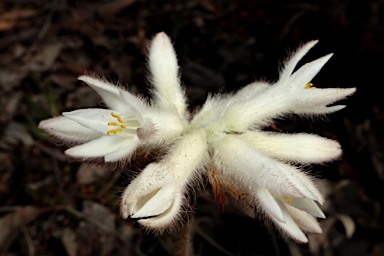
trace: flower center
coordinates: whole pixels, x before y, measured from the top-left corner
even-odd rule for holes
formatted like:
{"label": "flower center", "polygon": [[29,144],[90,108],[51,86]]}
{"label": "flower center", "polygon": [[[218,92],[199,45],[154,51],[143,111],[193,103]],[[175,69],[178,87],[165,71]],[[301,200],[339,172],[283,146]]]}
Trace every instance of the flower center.
{"label": "flower center", "polygon": [[108,135],[121,133],[125,130],[128,130],[128,133],[134,133],[136,136],[136,129],[141,126],[139,122],[135,117],[127,118],[122,119],[121,115],[116,114],[113,112],[111,112],[111,116],[117,121],[108,122],[107,125],[113,127],[113,129],[108,130],[107,133]]}

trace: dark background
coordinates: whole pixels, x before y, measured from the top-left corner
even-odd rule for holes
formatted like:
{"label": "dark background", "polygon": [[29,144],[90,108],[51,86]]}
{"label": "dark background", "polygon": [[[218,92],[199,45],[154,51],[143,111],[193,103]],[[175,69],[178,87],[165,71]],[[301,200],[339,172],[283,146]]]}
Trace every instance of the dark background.
{"label": "dark background", "polygon": [[167,233],[161,236],[146,233],[132,220],[124,221],[119,217],[118,202],[121,191],[128,183],[130,175],[127,170],[117,168],[113,171],[107,166],[69,161],[62,153],[65,147],[53,143],[36,128],[40,120],[74,109],[101,105],[99,96],[89,88],[75,79],[86,71],[93,71],[128,86],[132,92],[148,95],[146,78],[145,55],[148,42],[157,32],[164,31],[172,38],[182,71],[182,79],[189,97],[191,110],[203,103],[209,92],[231,92],[257,79],[275,80],[278,76],[278,66],[288,53],[304,42],[315,39],[321,39],[300,64],[313,60],[331,52],[336,53],[312,82],[318,87],[357,87],[356,94],[343,102],[347,108],[324,118],[304,119],[296,117],[276,121],[277,128],[287,132],[308,132],[338,140],[343,147],[344,155],[339,161],[311,168],[312,173],[321,180],[321,188],[327,196],[327,201],[323,208],[328,218],[321,221],[324,234],[309,236],[310,245],[299,245],[281,238],[279,234],[266,228],[262,220],[252,219],[243,215],[229,202],[221,215],[219,205],[212,197],[209,187],[200,193],[195,207],[194,244],[196,255],[366,255],[373,256],[384,255],[383,205],[384,171],[383,131],[384,125],[383,75],[384,39],[384,3],[378,0],[368,1],[267,1],[215,1],[211,0],[187,1],[114,0],[110,1],[62,0],[1,0],[0,6],[0,253],[7,255],[172,255],[172,243],[178,233]]}

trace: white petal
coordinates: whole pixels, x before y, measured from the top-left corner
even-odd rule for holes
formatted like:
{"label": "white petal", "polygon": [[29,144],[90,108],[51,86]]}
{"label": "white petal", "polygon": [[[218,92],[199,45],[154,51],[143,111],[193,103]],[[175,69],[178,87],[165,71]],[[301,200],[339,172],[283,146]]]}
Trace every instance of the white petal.
{"label": "white petal", "polygon": [[65,155],[66,154],[73,157],[82,158],[91,158],[102,157],[106,155],[107,154],[109,154],[117,149],[122,141],[122,137],[114,136],[103,136],[99,138],[88,142],[78,146],[73,147],[65,151]]}
{"label": "white petal", "polygon": [[248,141],[256,148],[263,153],[274,158],[287,161],[291,161],[301,163],[321,163],[338,159],[341,155],[342,151],[338,142],[315,135],[302,133],[298,134],[285,134],[273,132],[267,132],[251,131],[240,135]]}
{"label": "white petal", "polygon": [[271,215],[279,221],[284,223],[285,221],[284,217],[279,205],[278,204],[275,199],[267,189],[260,187],[256,189],[254,193],[259,203],[263,209],[267,214]]}
{"label": "white petal", "polygon": [[168,210],[161,214],[155,217],[151,218],[143,219],[137,221],[143,226],[155,229],[162,230],[170,226],[173,222],[177,221],[181,214],[182,214],[181,210],[182,206],[183,197],[181,193],[177,193],[174,197],[172,204],[168,209]]}
{"label": "white petal", "polygon": [[345,108],[347,106],[345,105],[338,105],[329,107],[319,106],[321,107],[316,106],[310,107],[312,108],[296,109],[295,112],[297,114],[305,114],[303,115],[309,114],[320,115],[327,114],[339,111],[340,110]]}
{"label": "white petal", "polygon": [[141,198],[140,200],[135,202],[134,209],[131,210],[131,218],[137,218],[150,217],[157,216],[165,212],[172,204],[174,200],[176,193],[176,188],[174,184],[169,186],[164,186],[159,189],[154,191],[146,196]]}
{"label": "white petal", "polygon": [[307,233],[315,233],[317,234],[322,233],[322,230],[317,220],[317,219],[305,212],[297,209],[286,204],[286,208],[289,213],[292,217],[292,218],[300,228],[302,230]]}
{"label": "white petal", "polygon": [[177,113],[182,117],[187,118],[186,113],[186,102],[184,90],[181,90],[179,78],[179,68],[177,62],[175,51],[169,38],[164,32],[161,32],[156,35],[152,41],[149,50],[149,54],[148,58],[151,75],[151,81],[154,88],[155,103],[162,109],[172,111]]}
{"label": "white petal", "polygon": [[319,207],[313,200],[306,198],[302,199],[292,199],[289,205],[298,209],[302,211],[304,211],[311,215],[315,217],[321,218],[325,218],[325,216],[321,209]]}
{"label": "white petal", "polygon": [[334,54],[329,54],[327,55],[322,57],[318,59],[304,65],[299,69],[290,77],[288,86],[293,87],[299,91],[299,89],[301,93],[301,91],[317,74],[320,70],[332,56]]}
{"label": "white petal", "polygon": [[[305,189],[301,188],[303,186],[300,180],[291,177],[293,172],[300,172],[300,171],[289,165],[284,164],[261,154],[254,149],[247,141],[242,139],[237,135],[226,135],[220,142],[215,145],[216,153],[225,168],[224,169],[225,175],[233,176],[238,180],[243,180],[250,186],[264,187],[276,194],[279,194],[295,198],[302,198],[306,195],[301,192],[307,192]],[[310,193],[305,193],[310,195]]]}
{"label": "white petal", "polygon": [[169,186],[169,184],[175,183],[177,180],[175,173],[170,170],[168,165],[165,165],[161,163],[152,163],[147,166],[129,185],[124,192],[122,196],[122,205],[126,205],[130,204],[134,205],[134,202],[141,200],[141,197],[145,197],[146,195],[151,194],[158,190],[163,186]]}
{"label": "white petal", "polygon": [[305,243],[309,242],[306,236],[298,226],[294,220],[292,218],[290,214],[287,210],[284,204],[280,200],[276,200],[279,205],[283,213],[285,221],[285,223],[283,223],[271,216],[270,216],[274,223],[280,228],[283,233],[292,238],[296,240],[298,242]]}
{"label": "white petal", "polygon": [[[117,121],[111,115],[112,111],[108,109],[99,109],[82,109],[76,110],[69,112],[63,112],[62,115],[69,119],[73,120],[83,126],[93,130],[105,134],[112,128],[108,125],[108,122],[112,122]],[[119,114],[121,113],[116,113]]]}
{"label": "white petal", "polygon": [[291,57],[285,62],[283,67],[280,73],[279,84],[285,84],[288,82],[289,78],[293,72],[298,62],[306,55],[308,51],[318,43],[318,40],[313,40],[303,45],[293,53]]}
{"label": "white petal", "polygon": [[[138,118],[142,118],[148,110],[149,107],[148,106],[144,100],[126,91],[121,90],[120,93],[121,98],[123,99],[125,103],[131,107],[133,112],[137,114]],[[140,123],[142,120],[143,119],[139,119]]]}
{"label": "white petal", "polygon": [[[316,109],[324,109],[328,105],[340,100],[348,96],[353,94],[356,90],[356,88],[349,88],[345,89],[339,88],[335,88],[319,89],[315,88],[313,89],[304,89],[298,94],[296,99],[291,106],[292,112],[299,114],[309,114],[314,112],[316,115]],[[329,112],[333,112],[343,108],[343,106],[339,107],[338,105],[333,107],[329,107],[329,110],[332,109],[332,111],[326,111]]]}
{"label": "white petal", "polygon": [[101,133],[81,125],[77,122],[62,116],[59,117],[51,118],[40,122],[38,128],[42,130],[48,134],[65,142],[70,143],[81,143],[86,142],[99,137],[103,135]]}
{"label": "white petal", "polygon": [[130,157],[138,147],[140,143],[140,141],[138,137],[134,137],[130,138],[124,138],[124,141],[121,142],[116,150],[110,153],[105,155],[104,158],[105,162],[113,162],[126,159]]}
{"label": "white petal", "polygon": [[106,135],[109,130],[115,129],[114,126],[108,126],[108,122],[114,122],[118,123],[117,119],[112,116],[112,113],[121,116],[123,115],[119,112],[106,109],[81,109],[73,111],[61,113],[66,117],[74,121],[79,123],[79,124],[88,128],[102,133]]}
{"label": "white petal", "polygon": [[112,109],[118,110],[118,111],[122,112],[129,111],[130,107],[122,100],[119,91],[123,89],[121,89],[115,85],[112,84],[102,79],[85,75],[81,75],[83,76],[78,77],[78,79],[86,83],[100,95],[105,103]]}

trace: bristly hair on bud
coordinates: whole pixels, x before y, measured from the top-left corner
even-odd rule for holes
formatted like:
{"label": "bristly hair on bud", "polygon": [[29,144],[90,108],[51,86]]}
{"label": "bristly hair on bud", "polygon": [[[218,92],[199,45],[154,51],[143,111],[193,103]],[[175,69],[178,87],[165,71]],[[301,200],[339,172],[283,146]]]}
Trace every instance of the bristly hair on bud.
{"label": "bristly hair on bud", "polygon": [[300,243],[307,243],[306,233],[322,233],[317,218],[326,218],[319,206],[324,203],[324,198],[313,177],[304,172],[301,165],[320,164],[341,158],[341,146],[337,141],[312,134],[301,133],[291,134],[267,131],[263,129],[272,119],[294,114],[305,116],[325,115],[343,109],[345,105],[332,105],[355,92],[355,88],[335,88],[319,89],[310,82],[333,55],[329,54],[301,66],[294,72],[298,63],[318,41],[311,41],[300,46],[284,63],[279,72],[279,79],[275,82],[256,81],[231,94],[220,94],[209,97],[199,111],[189,114],[185,90],[181,86],[177,57],[169,37],[162,32],[155,35],[148,49],[148,63],[152,96],[150,100],[145,100],[120,86],[116,86],[98,77],[86,75],[78,77],[100,95],[108,108],[93,108],[64,112],[61,116],[41,121],[38,127],[49,135],[62,140],[70,146],[64,153],[79,160],[100,159],[107,163],[128,162],[138,148],[149,151],[156,148],[166,153],[143,168],[142,172],[129,183],[121,196],[120,211],[123,218],[134,218],[144,227],[155,232],[177,228],[190,206],[185,196],[192,190],[199,191],[203,177],[207,177],[212,186],[214,195],[224,209],[224,196],[228,194],[240,201],[249,216],[257,215],[270,222],[286,236]]}

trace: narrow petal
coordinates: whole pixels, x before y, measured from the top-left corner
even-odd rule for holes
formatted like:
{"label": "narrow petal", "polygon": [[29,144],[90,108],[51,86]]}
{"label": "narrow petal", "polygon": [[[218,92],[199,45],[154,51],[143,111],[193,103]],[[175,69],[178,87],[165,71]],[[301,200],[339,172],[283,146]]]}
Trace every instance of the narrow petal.
{"label": "narrow petal", "polygon": [[[81,109],[68,112],[63,112],[62,115],[67,118],[72,120],[87,128],[97,131],[105,135],[111,128],[108,124],[110,122],[116,121],[111,114],[113,111],[106,109]],[[120,114],[119,112],[116,114]]]}
{"label": "narrow petal", "polygon": [[117,136],[103,136],[99,138],[88,142],[78,146],[73,147],[65,151],[65,155],[66,154],[73,157],[80,158],[89,158],[104,157],[105,155],[115,151],[119,146],[121,142],[122,138]]}
{"label": "narrow petal", "polygon": [[265,156],[256,151],[248,142],[240,138],[236,135],[228,135],[215,145],[216,151],[215,153],[217,154],[224,167],[224,175],[228,175],[233,177],[237,180],[242,180],[250,186],[264,187],[270,190],[274,193],[296,198],[302,198],[306,195],[301,191],[308,192],[303,187],[301,181],[291,177],[293,172],[300,172],[294,168],[294,167],[280,163],[273,159]]}
{"label": "narrow petal", "polygon": [[279,221],[283,223],[285,223],[284,215],[275,199],[267,189],[260,187],[256,189],[254,193],[259,203],[262,208],[267,214],[272,216]]}
{"label": "narrow petal", "polygon": [[86,83],[100,95],[105,103],[112,109],[113,109],[117,110],[121,112],[129,111],[130,107],[121,99],[119,91],[122,90],[122,89],[110,83],[103,79],[84,75],[78,77],[78,79]]}
{"label": "narrow petal", "polygon": [[156,35],[152,41],[149,50],[148,62],[151,75],[151,81],[153,86],[156,105],[157,105],[162,109],[172,111],[177,113],[182,117],[187,118],[186,105],[186,99],[184,90],[181,89],[179,78],[179,67],[177,63],[176,54],[169,38],[165,33],[161,32]]}
{"label": "narrow petal", "polygon": [[283,233],[297,241],[298,242],[305,243],[309,242],[306,236],[298,226],[294,220],[292,219],[291,215],[288,211],[284,204],[279,200],[277,200],[278,205],[279,204],[280,208],[283,213],[285,221],[284,223],[279,221],[273,217],[271,215],[270,217],[272,220],[276,225]]}
{"label": "narrow petal", "polygon": [[340,158],[342,151],[338,142],[315,135],[302,133],[298,134],[285,134],[273,132],[268,132],[250,131],[241,135],[255,147],[263,153],[274,158],[286,161],[290,161],[300,163],[321,163],[330,161]]}
{"label": "narrow petal", "polygon": [[329,54],[306,64],[301,67],[290,77],[288,86],[301,91],[306,85],[308,83],[312,80],[332,56],[334,54]]}
{"label": "narrow petal", "polygon": [[322,230],[317,220],[317,219],[305,212],[290,206],[291,205],[286,205],[286,208],[289,213],[292,217],[292,218],[295,222],[300,228],[302,230],[307,233],[314,233],[318,234],[322,233]]}
{"label": "narrow petal", "polygon": [[289,59],[285,62],[283,67],[280,73],[280,76],[278,84],[283,84],[287,83],[295,68],[299,61],[306,55],[309,50],[315,46],[318,42],[318,40],[313,40],[303,45],[295,51]]}
{"label": "narrow petal", "polygon": [[293,113],[300,114],[305,114],[303,115],[309,114],[320,115],[327,114],[339,111],[340,110],[345,108],[347,106],[345,105],[338,105],[334,106],[327,107],[321,106],[312,106],[311,108],[299,109],[295,110],[295,112]]}
{"label": "narrow petal", "polygon": [[55,138],[62,140],[67,143],[83,143],[102,136],[100,132],[90,129],[66,117],[61,116],[59,117],[51,118],[40,122],[38,128],[42,130],[49,135]]}
{"label": "narrow petal", "polygon": [[319,207],[313,200],[306,198],[302,199],[292,199],[289,205],[298,209],[302,211],[304,211],[311,215],[315,217],[322,218],[324,219],[325,217],[324,213],[322,211]]}
{"label": "narrow petal", "polygon": [[[335,102],[343,99],[348,96],[352,95],[356,90],[356,88],[349,88],[345,89],[341,88],[334,88],[320,89],[314,88],[316,89],[306,89],[302,90],[291,106],[292,112],[299,114],[310,114],[313,109],[317,109],[326,107],[326,106]],[[333,109],[334,112],[341,108],[337,109]]]}

